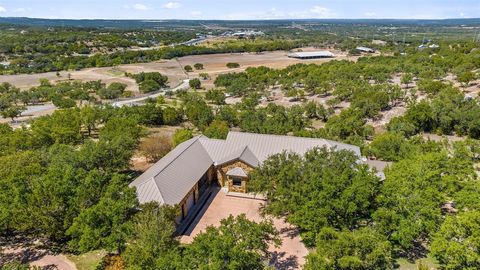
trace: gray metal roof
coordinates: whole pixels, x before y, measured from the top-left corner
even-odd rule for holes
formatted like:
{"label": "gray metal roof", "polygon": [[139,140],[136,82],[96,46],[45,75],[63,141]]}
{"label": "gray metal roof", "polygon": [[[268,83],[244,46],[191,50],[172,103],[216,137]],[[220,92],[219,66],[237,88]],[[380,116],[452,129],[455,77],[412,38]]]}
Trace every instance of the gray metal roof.
{"label": "gray metal roof", "polygon": [[266,159],[272,155],[280,153],[284,151],[297,153],[297,154],[301,155],[315,147],[322,147],[324,146],[331,149],[335,148],[339,150],[349,150],[354,152],[359,157],[361,157],[360,148],[356,146],[345,144],[323,139],[298,137],[277,135],[271,135],[236,132],[230,131],[226,140],[230,149],[237,149],[245,145],[249,148],[260,163],[263,163]]}
{"label": "gray metal roof", "polygon": [[231,176],[244,177],[244,178],[248,176],[246,172],[241,168],[240,167],[236,167],[232,169],[226,172],[228,173],[225,173],[229,176]]}
{"label": "gray metal roof", "polygon": [[212,139],[209,138],[204,136],[201,136],[199,140],[202,144],[210,156],[213,161],[217,161],[225,157],[225,156],[229,149],[227,149],[227,144],[226,140]]}
{"label": "gray metal roof", "polygon": [[228,149],[225,149],[227,153],[227,156],[224,157],[217,161],[215,161],[215,165],[221,165],[238,159],[254,167],[257,167],[260,163],[256,156],[251,151],[248,146],[245,145],[232,152],[228,154]]}
{"label": "gray metal roof", "polygon": [[231,131],[225,140],[216,140],[201,136],[195,137],[179,145],[130,184],[131,187],[136,187],[138,199],[140,203],[152,201],[171,205],[178,204],[212,165],[217,165],[239,159],[252,166],[256,167],[263,162],[270,156],[284,151],[296,153],[300,155],[315,147],[324,147],[353,151],[360,159],[361,155],[359,147],[323,139],[307,138],[288,136],[270,135],[236,132]]}
{"label": "gray metal roof", "polygon": [[203,146],[199,141],[200,137],[195,137],[179,145],[130,184],[131,187],[136,187],[140,204],[154,200],[163,203],[172,205],[180,203],[185,196],[193,187],[207,170],[212,166],[213,162],[209,155]]}

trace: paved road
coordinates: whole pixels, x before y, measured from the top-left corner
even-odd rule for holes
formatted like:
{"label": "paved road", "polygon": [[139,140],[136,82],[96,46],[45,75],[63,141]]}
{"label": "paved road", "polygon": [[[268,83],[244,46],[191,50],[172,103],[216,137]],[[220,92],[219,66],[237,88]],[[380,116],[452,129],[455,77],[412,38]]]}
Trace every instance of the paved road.
{"label": "paved road", "polygon": [[114,102],[113,101],[112,106],[116,107],[131,106],[142,102],[150,98],[158,98],[156,97],[166,94],[164,93],[168,91],[172,91],[174,92],[180,90],[187,89],[190,87],[189,84],[189,79],[185,79],[181,84],[173,88],[154,94],[138,98],[136,98],[125,100]]}
{"label": "paved road", "polygon": [[[16,127],[20,127],[22,123],[29,119],[49,114],[56,110],[56,107],[52,104],[48,103],[48,104],[29,106],[27,106],[27,110],[23,112],[20,117],[16,119],[15,123],[11,123],[11,121],[0,116],[0,123],[10,123],[11,126]],[[117,107],[130,106],[141,103],[150,98],[156,98],[159,96],[164,95],[166,91],[176,91],[189,88],[189,79],[185,79],[182,83],[173,88],[157,93],[138,98],[128,99],[111,103],[113,106]]]}
{"label": "paved road", "polygon": [[52,104],[45,104],[41,105],[37,105],[27,106],[27,109],[20,114],[23,116],[35,115],[34,114],[55,109],[57,108]]}

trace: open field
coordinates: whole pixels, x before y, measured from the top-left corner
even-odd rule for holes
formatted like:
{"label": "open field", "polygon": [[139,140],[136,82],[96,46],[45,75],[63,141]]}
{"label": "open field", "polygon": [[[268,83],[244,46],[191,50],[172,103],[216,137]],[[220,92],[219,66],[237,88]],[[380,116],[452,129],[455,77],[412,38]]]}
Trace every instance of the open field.
{"label": "open field", "polygon": [[[202,72],[208,73],[212,76],[212,80],[205,82],[206,86],[211,85],[213,80],[217,74],[242,71],[249,67],[267,66],[273,68],[283,68],[296,63],[322,63],[334,60],[342,60],[344,59],[355,60],[359,57],[349,57],[345,54],[339,51],[333,51],[338,56],[334,58],[304,60],[289,58],[286,51],[274,51],[257,54],[253,53],[217,54],[188,56],[175,59],[146,63],[122,65],[112,68],[113,67],[92,68],[76,71],[66,72],[62,71],[59,76],[54,72],[34,74],[0,75],[0,83],[7,82],[24,89],[39,85],[39,79],[47,79],[53,82],[58,81],[67,80],[70,73],[71,79],[84,81],[101,80],[106,83],[119,82],[127,84],[127,90],[138,94],[138,87],[133,79],[124,76],[124,72],[134,73],[147,72],[159,72],[169,77],[169,81],[170,85],[176,85],[181,81],[189,77],[195,77]],[[187,65],[193,66],[196,62],[204,64],[204,69],[187,74],[184,72],[183,67]],[[240,68],[234,69],[230,69],[225,66],[229,62],[235,62],[240,64]],[[314,48],[302,48],[303,51],[310,51],[315,50]]]}
{"label": "open field", "polygon": [[74,263],[77,269],[78,270],[95,270],[104,256],[107,254],[105,251],[101,250],[97,251],[93,251],[78,255],[66,255],[67,258]]}

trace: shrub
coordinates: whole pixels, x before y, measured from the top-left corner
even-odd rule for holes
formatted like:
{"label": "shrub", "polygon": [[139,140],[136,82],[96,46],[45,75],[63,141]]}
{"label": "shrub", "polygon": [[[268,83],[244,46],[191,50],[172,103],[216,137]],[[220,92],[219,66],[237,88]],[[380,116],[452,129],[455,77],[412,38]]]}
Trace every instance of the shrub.
{"label": "shrub", "polygon": [[190,65],[186,65],[185,67],[184,65],[184,70],[187,72],[192,72],[193,70],[193,69]]}
{"label": "shrub", "polygon": [[172,148],[172,142],[171,138],[165,135],[156,135],[149,137],[145,138],[140,144],[139,148],[141,153],[146,157],[149,162],[155,162],[167,154]]}
{"label": "shrub", "polygon": [[187,129],[180,129],[178,130],[177,130],[173,137],[173,142],[174,146],[176,146],[192,138],[193,138],[193,134],[191,130]]}
{"label": "shrub", "polygon": [[201,83],[200,79],[196,78],[192,79],[189,82],[190,87],[194,89],[200,89],[201,87]]}
{"label": "shrub", "polygon": [[240,64],[239,63],[229,62],[231,63],[227,63],[226,66],[226,67],[231,68],[239,68],[240,66]]}

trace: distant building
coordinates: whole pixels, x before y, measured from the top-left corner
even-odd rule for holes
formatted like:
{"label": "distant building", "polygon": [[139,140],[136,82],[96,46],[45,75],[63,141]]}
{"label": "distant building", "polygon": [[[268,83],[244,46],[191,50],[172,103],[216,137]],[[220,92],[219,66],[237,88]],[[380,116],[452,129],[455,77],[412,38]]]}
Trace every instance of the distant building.
{"label": "distant building", "polygon": [[430,44],[432,45],[427,46],[432,49],[436,49],[440,47],[439,45],[435,44]]}
{"label": "distant building", "polygon": [[374,53],[375,51],[374,49],[366,47],[360,46],[355,48],[357,49],[355,50],[362,52],[370,53]]}
{"label": "distant building", "polygon": [[329,51],[315,51],[313,52],[297,52],[288,54],[287,56],[291,58],[304,59],[308,59],[327,58],[332,58],[336,56],[331,52]]}
{"label": "distant building", "polygon": [[180,45],[191,46],[195,46],[201,43],[206,40],[206,38],[202,36],[201,37],[192,39],[185,42],[178,44]]}
{"label": "distant building", "polygon": [[417,50],[421,51],[427,48],[428,48],[428,46],[424,44],[423,44],[419,46],[418,45]]}
{"label": "distant building", "polygon": [[263,32],[259,31],[238,31],[233,33],[232,32],[231,36],[242,38],[249,37],[253,37],[266,35]]}

